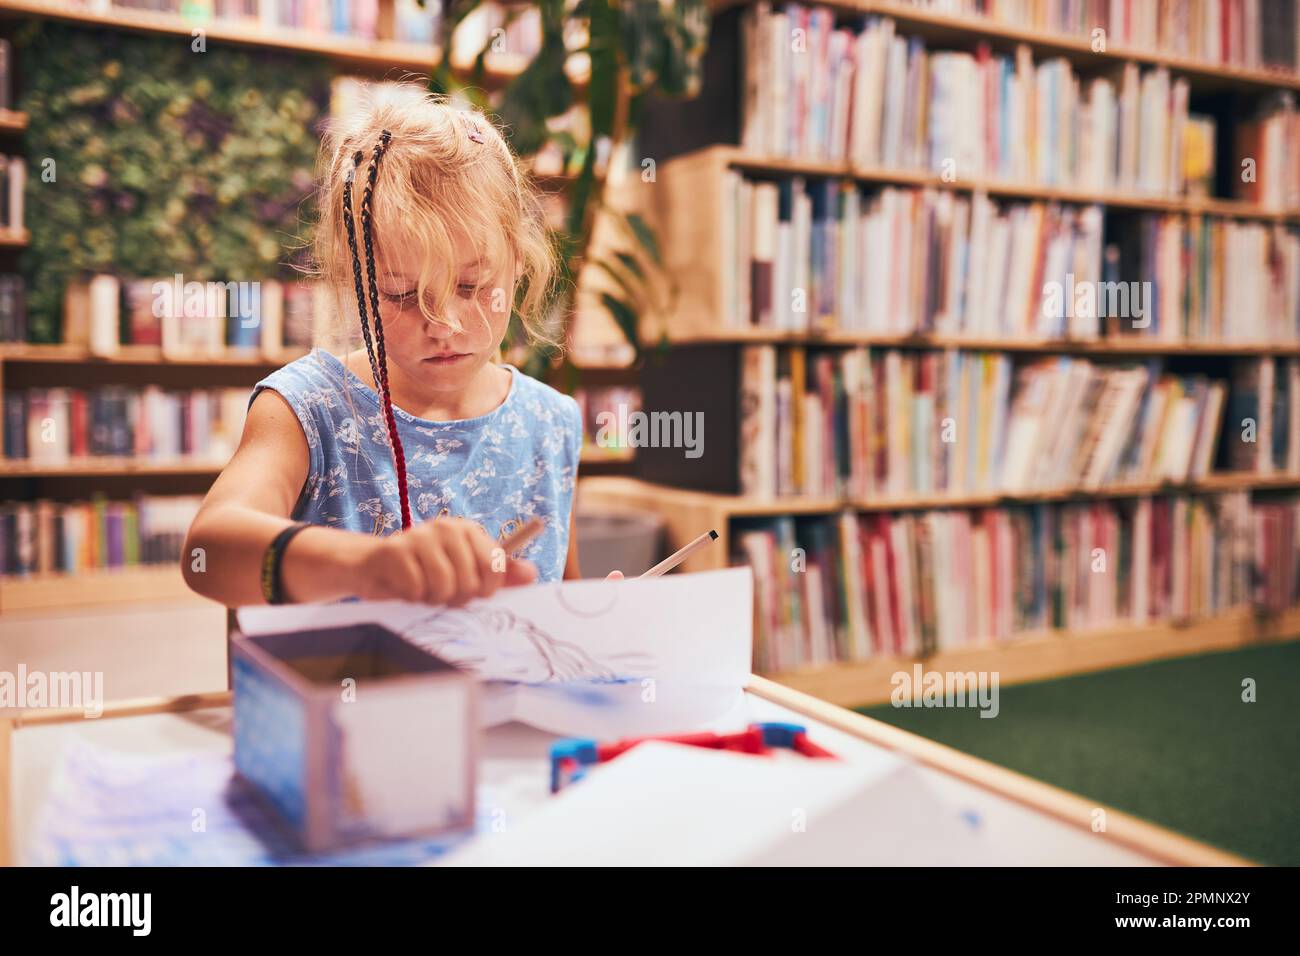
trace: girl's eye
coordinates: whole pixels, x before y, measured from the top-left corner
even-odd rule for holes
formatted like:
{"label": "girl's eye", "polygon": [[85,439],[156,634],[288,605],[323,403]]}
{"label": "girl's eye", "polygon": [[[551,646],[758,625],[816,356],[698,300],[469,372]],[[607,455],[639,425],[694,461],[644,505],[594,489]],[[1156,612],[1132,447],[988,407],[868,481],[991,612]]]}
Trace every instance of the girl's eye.
{"label": "girl's eye", "polygon": [[461,283],[458,287],[458,294],[463,298],[469,299],[475,297],[479,288],[473,284]]}
{"label": "girl's eye", "polygon": [[399,293],[382,293],[382,297],[388,301],[401,305],[404,305],[413,300],[417,294],[415,290]]}

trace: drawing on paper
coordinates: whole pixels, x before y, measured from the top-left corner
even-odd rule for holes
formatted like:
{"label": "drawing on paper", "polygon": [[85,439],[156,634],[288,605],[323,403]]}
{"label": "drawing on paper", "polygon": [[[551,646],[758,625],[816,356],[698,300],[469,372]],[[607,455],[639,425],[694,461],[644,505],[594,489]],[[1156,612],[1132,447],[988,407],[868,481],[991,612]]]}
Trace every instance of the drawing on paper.
{"label": "drawing on paper", "polygon": [[489,678],[527,683],[586,681],[601,683],[626,683],[649,675],[656,664],[652,655],[637,652],[615,653],[597,657],[574,643],[557,639],[531,621],[504,608],[487,606],[456,608],[440,608],[414,620],[403,628],[402,635],[448,661],[468,668]]}

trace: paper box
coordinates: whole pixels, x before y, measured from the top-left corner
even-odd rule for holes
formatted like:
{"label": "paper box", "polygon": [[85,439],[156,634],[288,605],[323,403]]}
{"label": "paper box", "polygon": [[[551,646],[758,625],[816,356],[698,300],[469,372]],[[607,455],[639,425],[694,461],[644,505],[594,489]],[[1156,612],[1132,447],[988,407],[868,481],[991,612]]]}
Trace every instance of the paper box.
{"label": "paper box", "polygon": [[473,822],[478,725],[475,714],[477,685],[470,675],[374,623],[253,636],[231,635],[236,771],[262,793],[311,852],[373,838],[399,838],[471,826]]}

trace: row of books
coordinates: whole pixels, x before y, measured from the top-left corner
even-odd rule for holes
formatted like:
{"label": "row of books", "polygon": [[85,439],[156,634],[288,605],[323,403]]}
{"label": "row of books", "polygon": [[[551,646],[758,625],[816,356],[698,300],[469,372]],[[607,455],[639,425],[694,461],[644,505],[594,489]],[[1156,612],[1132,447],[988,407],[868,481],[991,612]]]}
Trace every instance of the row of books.
{"label": "row of books", "polygon": [[[1013,56],[993,52],[984,44],[975,52],[928,50],[922,38],[898,36],[891,18],[868,17],[859,31],[837,26],[830,8],[759,3],[746,12],[742,144],[758,154],[851,162],[862,169],[925,170],[950,181],[990,180],[1166,196],[1209,196],[1214,177],[1216,129],[1214,117],[1189,113],[1189,84],[1162,67],[1144,70],[1130,61],[1112,75],[1082,80],[1068,59],[1055,58],[1036,63],[1028,45],[1020,45]],[[1294,101],[1285,93],[1260,105],[1260,118],[1235,148],[1255,166],[1236,188],[1236,194],[1285,209],[1300,205],[1300,180],[1284,152],[1271,152],[1265,163],[1258,131],[1267,128],[1280,133],[1279,148],[1297,145]]]}
{"label": "row of books", "polygon": [[22,276],[11,273],[0,274],[0,342],[21,342],[27,338],[27,320],[25,300],[25,283]]}
{"label": "row of books", "polygon": [[1245,491],[1205,496],[1157,496],[1087,503],[1041,504],[982,509],[755,520],[735,527],[732,562],[751,565],[755,576],[755,664],[766,672],[989,645],[1049,629],[1073,631],[1211,616],[1256,603],[1274,610],[1294,606],[1300,597],[1296,558],[1300,498],[1253,505]]}
{"label": "row of books", "polygon": [[1101,207],[1035,202],[995,202],[979,191],[970,196],[936,188],[864,188],[855,182],[828,177],[752,178],[732,168],[724,177],[721,291],[724,325],[805,332],[814,329],[876,334],[930,333],[987,337],[1094,339],[1103,334],[1128,334],[1174,341],[1276,342],[1300,340],[1300,230],[1277,224],[1212,216],[1146,213],[1106,220]]}
{"label": "row of books", "polygon": [[152,279],[124,279],[104,274],[69,284],[65,292],[63,343],[87,346],[93,354],[109,358],[125,345],[160,346],[164,357],[218,357],[235,351],[280,358],[286,350],[309,349],[313,345],[319,324],[330,314],[329,295],[320,283],[284,282],[266,279],[246,282],[186,281],[182,275]]}
{"label": "row of books", "polygon": [[0,38],[0,110],[13,110],[13,80],[14,72],[13,49],[9,39]]}
{"label": "row of books", "polygon": [[94,570],[178,562],[189,526],[202,500],[199,496],[162,496],[138,495],[130,500],[109,500],[99,496],[91,501],[57,502],[46,500],[0,502],[0,574],[7,576],[59,573],[74,574]]}
{"label": "row of books", "polygon": [[1278,473],[1300,475],[1300,359],[1280,360],[1272,356],[1236,362],[1233,367],[1225,432],[1228,466],[1231,470],[1265,475]]}
{"label": "row of books", "polygon": [[1300,166],[1294,159],[1300,151],[1300,113],[1294,107],[1290,93],[1271,98],[1256,116],[1238,118],[1235,122],[1234,133],[1236,174],[1232,178],[1235,197],[1274,210],[1291,210],[1297,207],[1300,196]]}
{"label": "row of books", "polygon": [[[113,7],[178,13],[193,21],[219,20],[255,23],[263,29],[289,28],[376,40],[381,18],[381,0],[92,0],[89,6],[107,11]],[[457,54],[469,60],[492,41],[499,40],[499,50],[530,55],[541,47],[540,13],[535,8],[510,16],[505,4],[489,2],[477,6],[458,26],[454,40]],[[438,38],[442,14],[442,4],[417,0],[393,0],[391,39],[414,43],[432,43]]]}
{"label": "row of books", "polygon": [[940,13],[985,17],[998,24],[1040,32],[1078,35],[1096,48],[1099,40],[1106,45],[1100,49],[1150,50],[1213,64],[1254,69],[1271,68],[1296,72],[1299,22],[1294,0],[1174,0],[1168,3],[1151,0],[942,0],[894,0],[902,4]]}
{"label": "row of books", "polygon": [[0,156],[0,230],[20,232],[26,228],[25,223],[24,196],[27,172],[25,159],[20,156]]}
{"label": "row of books", "polygon": [[330,33],[368,39],[376,39],[380,5],[379,0],[89,0],[87,6],[95,12],[110,13],[114,8],[178,14],[196,23],[213,20],[255,23],[266,30],[287,27],[313,32]]}
{"label": "row of books", "polygon": [[229,459],[241,436],[249,390],[234,388],[173,391],[150,385],[142,387],[108,386],[91,389],[63,388],[37,388],[5,391],[3,450],[5,459],[29,461],[34,464],[61,464],[86,457],[117,456],[170,461],[185,458],[220,464]]}
{"label": "row of books", "polygon": [[1102,290],[1108,306],[1114,289],[1129,288],[1131,304],[1134,294],[1145,299],[1141,322],[1103,318],[1105,332],[1175,342],[1279,343],[1300,341],[1300,231],[1280,225],[1203,216],[1184,216],[1173,214],[1144,214],[1129,220],[1106,248]]}
{"label": "row of books", "polygon": [[584,447],[605,450],[631,448],[629,421],[635,421],[634,413],[641,409],[641,397],[639,388],[622,385],[604,385],[600,386],[580,386],[573,391],[573,397],[577,403],[583,425]]}
{"label": "row of books", "polygon": [[1016,365],[1007,353],[881,349],[809,350],[757,344],[742,349],[737,487],[741,494],[761,497],[798,496],[859,499],[937,494],[1014,494],[1205,478],[1214,467],[1222,439],[1231,468],[1247,472],[1300,474],[1300,359],[1242,359],[1231,382],[1164,370],[1162,362],[1104,364],[1071,357],[1044,357]]}

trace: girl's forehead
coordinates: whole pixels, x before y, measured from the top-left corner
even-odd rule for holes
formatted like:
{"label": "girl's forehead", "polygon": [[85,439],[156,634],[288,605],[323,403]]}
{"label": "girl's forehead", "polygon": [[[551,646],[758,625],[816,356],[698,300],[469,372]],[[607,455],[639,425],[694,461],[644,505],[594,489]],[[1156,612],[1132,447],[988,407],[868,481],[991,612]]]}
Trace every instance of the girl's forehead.
{"label": "girl's forehead", "polygon": [[[427,244],[412,235],[397,233],[390,240],[386,238],[381,247],[376,250],[376,269],[379,274],[416,278],[423,274],[429,266]],[[489,265],[489,261],[480,247],[463,236],[454,236],[451,242],[433,264],[436,269],[450,269],[458,273],[477,271]]]}

